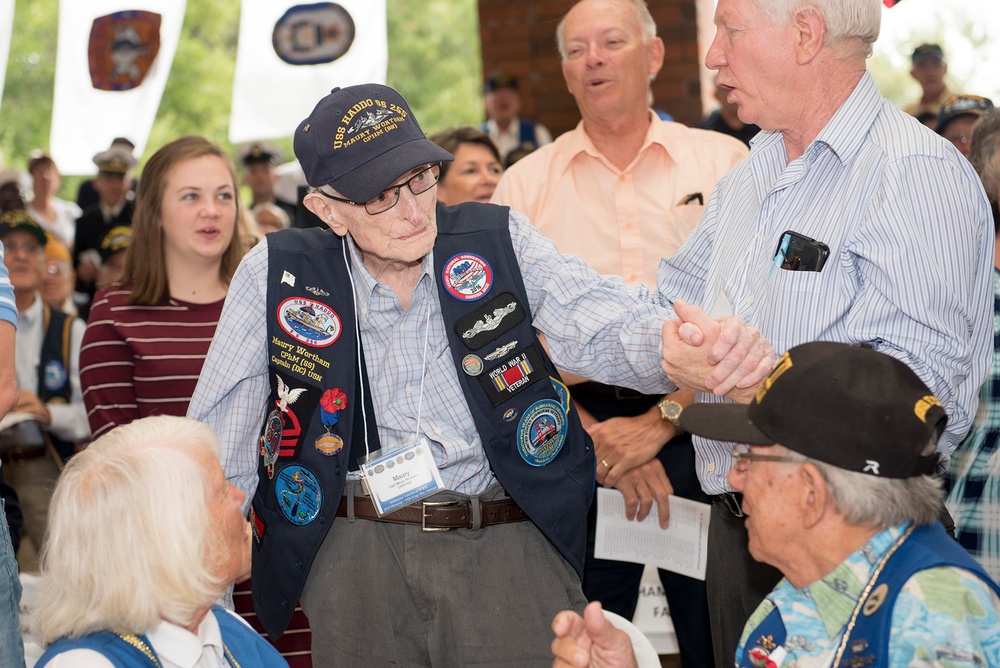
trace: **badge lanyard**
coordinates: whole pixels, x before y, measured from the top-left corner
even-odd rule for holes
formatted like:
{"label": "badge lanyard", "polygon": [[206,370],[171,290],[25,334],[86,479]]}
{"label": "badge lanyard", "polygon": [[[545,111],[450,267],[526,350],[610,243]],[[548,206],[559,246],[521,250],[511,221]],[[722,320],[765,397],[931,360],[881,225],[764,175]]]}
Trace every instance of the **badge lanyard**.
{"label": "badge lanyard", "polygon": [[[425,324],[425,336],[423,345],[418,402],[418,409],[416,419],[416,426],[413,434],[412,441],[417,441],[420,436],[424,382],[426,374],[426,363],[429,340],[429,329],[431,317],[431,303],[429,298],[427,302]],[[361,398],[362,416],[364,427],[366,457],[370,457],[371,453],[368,438],[368,428],[365,398],[366,386],[366,375],[361,367],[361,357],[360,352],[361,340],[359,318],[355,316],[354,321],[355,335],[358,348],[356,357],[361,390]],[[347,254],[347,239],[342,245],[342,252],[349,277],[356,314],[358,309],[358,301],[351,264]]]}

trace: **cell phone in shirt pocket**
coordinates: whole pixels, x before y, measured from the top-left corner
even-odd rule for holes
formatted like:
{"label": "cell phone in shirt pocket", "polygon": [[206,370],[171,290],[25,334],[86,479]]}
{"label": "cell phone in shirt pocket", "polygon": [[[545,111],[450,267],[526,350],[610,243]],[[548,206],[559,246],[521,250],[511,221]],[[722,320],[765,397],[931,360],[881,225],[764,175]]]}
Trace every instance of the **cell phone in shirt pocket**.
{"label": "cell phone in shirt pocket", "polygon": [[824,243],[787,229],[781,236],[775,254],[775,258],[781,257],[780,269],[795,271],[808,271],[817,272],[821,271],[829,256],[830,251],[828,246]]}

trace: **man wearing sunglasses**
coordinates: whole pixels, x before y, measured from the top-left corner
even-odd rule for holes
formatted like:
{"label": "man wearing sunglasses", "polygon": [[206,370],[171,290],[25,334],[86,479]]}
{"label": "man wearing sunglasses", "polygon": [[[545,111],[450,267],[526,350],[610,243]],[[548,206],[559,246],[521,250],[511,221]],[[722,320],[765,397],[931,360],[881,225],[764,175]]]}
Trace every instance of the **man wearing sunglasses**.
{"label": "man wearing sunglasses", "polygon": [[[751,556],[780,570],[784,577],[747,620],[735,659],[740,668],[771,666],[1000,666],[1000,588],[977,562],[947,534],[937,518],[942,501],[941,482],[935,478],[939,457],[935,447],[948,419],[941,403],[906,364],[870,348],[831,342],[815,342],[792,347],[782,358],[749,405],[697,403],[683,412],[682,423],[687,431],[720,441],[740,443],[727,479],[742,496],[738,511],[745,516]],[[571,612],[561,613],[554,621],[556,666],[634,666],[630,643],[604,622],[595,602],[582,618]]]}
{"label": "man wearing sunglasses", "polygon": [[[247,255],[237,272],[189,414],[212,425],[221,436],[226,475],[251,498],[255,533],[252,583],[255,609],[270,637],[281,636],[299,597],[312,627],[316,665],[454,665],[541,666],[550,663],[547,622],[558,609],[584,607],[580,578],[596,464],[593,449],[554,365],[648,393],[664,393],[674,387],[661,370],[661,327],[668,313],[625,289],[620,279],[599,275],[577,258],[563,255],[520,214],[500,206],[472,203],[446,208],[435,203],[439,164],[454,157],[427,140],[403,97],[383,85],[361,85],[332,91],[298,127],[293,145],[311,188],[303,203],[331,230],[289,230],[273,234]],[[708,374],[710,353],[724,377],[740,365],[731,382],[759,383],[771,366],[773,352],[749,327],[707,320],[696,326],[701,368]],[[538,331],[546,335],[551,359],[538,341]]]}

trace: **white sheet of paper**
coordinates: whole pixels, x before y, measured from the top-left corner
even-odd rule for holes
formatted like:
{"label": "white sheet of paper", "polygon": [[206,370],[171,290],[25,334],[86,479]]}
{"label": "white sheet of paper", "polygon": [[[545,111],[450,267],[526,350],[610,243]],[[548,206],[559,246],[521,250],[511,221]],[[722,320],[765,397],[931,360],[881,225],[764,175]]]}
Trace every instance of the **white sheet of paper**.
{"label": "white sheet of paper", "polygon": [[651,512],[643,522],[626,520],[624,499],[620,491],[614,489],[598,488],[598,513],[595,546],[595,556],[599,558],[653,565],[657,567],[701,580],[705,580],[708,531],[710,512],[710,505],[673,496],[669,496],[670,520],[667,530],[660,529],[655,503]]}

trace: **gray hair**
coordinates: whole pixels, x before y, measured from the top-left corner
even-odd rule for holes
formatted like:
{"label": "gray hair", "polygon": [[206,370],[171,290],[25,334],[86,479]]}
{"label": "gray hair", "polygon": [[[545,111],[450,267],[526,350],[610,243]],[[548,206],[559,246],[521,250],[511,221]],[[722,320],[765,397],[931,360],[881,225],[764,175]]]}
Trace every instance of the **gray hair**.
{"label": "gray hair", "polygon": [[982,115],[973,128],[968,158],[979,175],[989,198],[993,201],[1000,199],[1000,107],[989,111]]}
{"label": "gray hair", "polygon": [[197,616],[223,593],[228,584],[215,572],[225,546],[212,525],[207,499],[210,481],[204,467],[194,457],[199,449],[218,456],[219,442],[209,427],[193,420],[171,416],[154,416],[114,428],[71,459],[59,479],[51,501],[49,527],[42,553],[42,580],[40,601],[31,614],[30,625],[44,645],[64,636],[74,638],[102,630],[144,634],[163,619],[184,627],[197,622]]}
{"label": "gray hair", "polygon": [[[793,452],[795,458],[814,465],[823,477],[835,507],[849,525],[883,529],[908,521],[913,521],[918,525],[930,524],[938,519],[943,501],[943,492],[940,481],[927,475],[902,479],[883,478],[868,474],[843,469]],[[925,455],[934,451],[938,439],[936,435],[924,450]]]}
{"label": "gray hair", "polygon": [[[643,44],[647,44],[655,38],[657,34],[657,26],[649,11],[648,7],[645,0],[621,0],[632,7],[636,20],[641,32]],[[558,51],[562,60],[566,60],[565,41],[565,23],[568,12],[560,21],[556,29],[556,39]]]}
{"label": "gray hair", "polygon": [[859,40],[865,58],[872,56],[873,46],[880,33],[881,13],[882,3],[878,0],[757,0],[758,7],[773,23],[786,24],[797,11],[807,8],[815,8],[823,18],[827,32],[827,42],[843,56],[860,55],[851,43]]}

